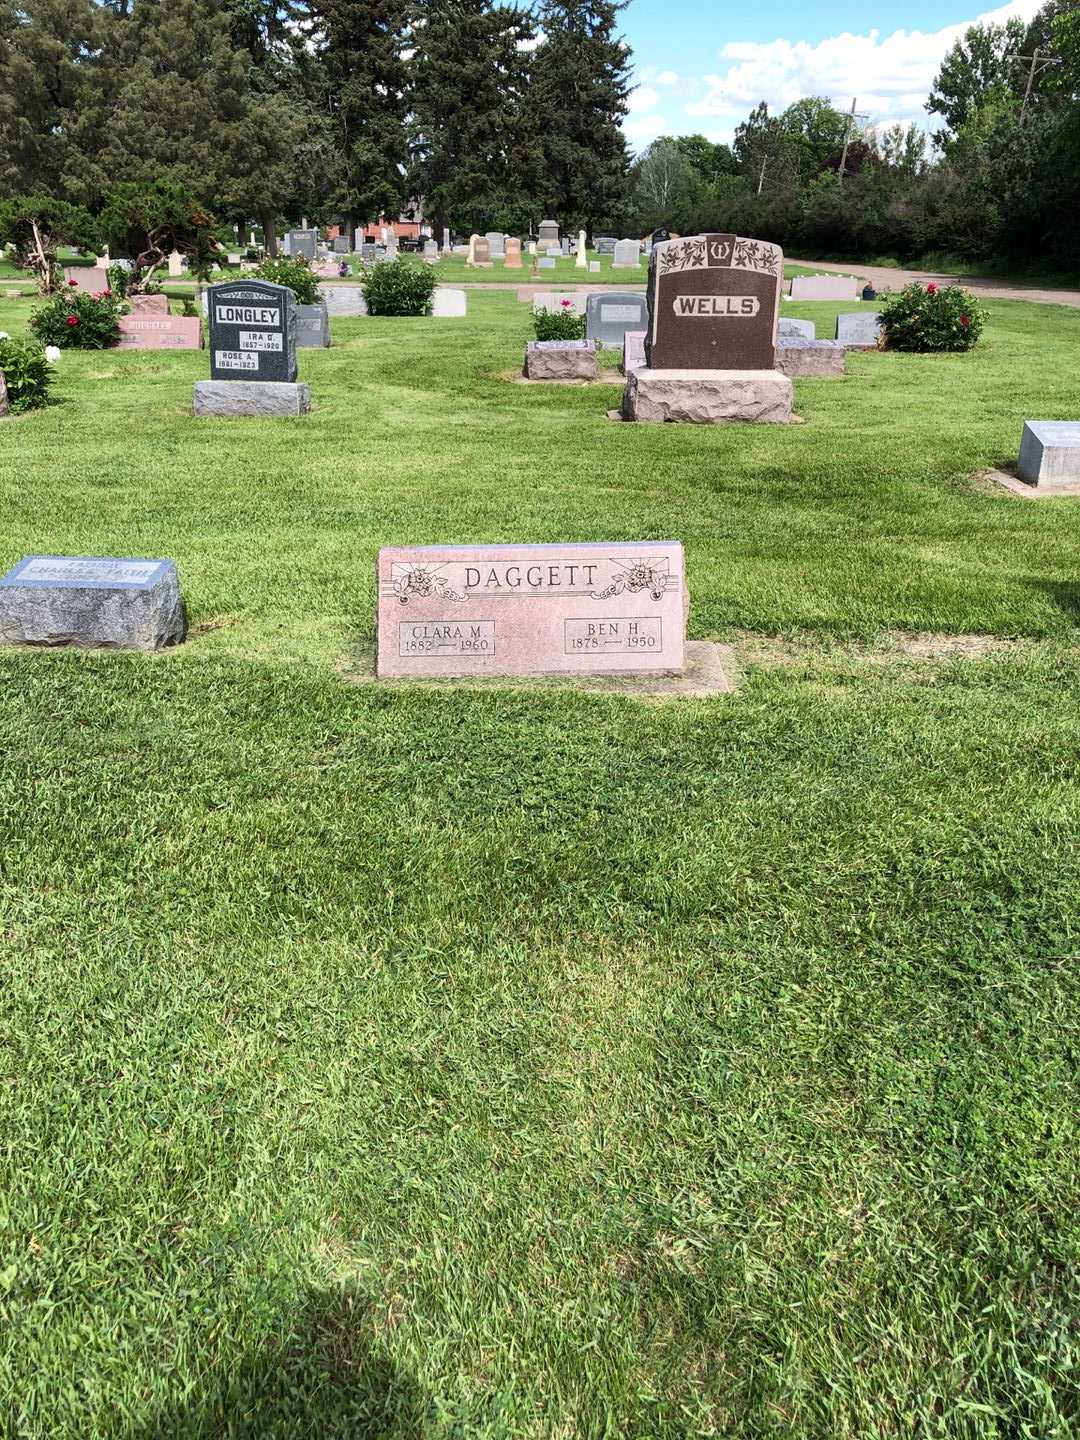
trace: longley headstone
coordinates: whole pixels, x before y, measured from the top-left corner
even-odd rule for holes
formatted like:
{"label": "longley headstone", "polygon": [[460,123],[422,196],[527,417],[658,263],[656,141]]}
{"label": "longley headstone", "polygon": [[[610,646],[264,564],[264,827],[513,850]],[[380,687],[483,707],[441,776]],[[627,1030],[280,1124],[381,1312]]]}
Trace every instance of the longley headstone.
{"label": "longley headstone", "polygon": [[723,233],[712,233],[655,244],[649,263],[649,321],[646,351],[650,369],[774,370],[778,319],[784,254],[776,245]]}
{"label": "longley headstone", "polygon": [[68,645],[151,651],[180,642],[185,636],[185,619],[176,568],[170,560],[33,555],[25,557],[0,579],[0,643],[55,646]]}
{"label": "longley headstone", "polygon": [[264,281],[247,279],[210,286],[208,305],[210,336],[211,380],[248,380],[292,383],[297,380],[296,337],[296,302],[292,291],[286,287]]}
{"label": "longley headstone", "polygon": [[391,548],[380,550],[378,562],[378,673],[380,677],[487,675],[647,673],[684,671],[687,602],[682,545],[673,541],[599,544]]}

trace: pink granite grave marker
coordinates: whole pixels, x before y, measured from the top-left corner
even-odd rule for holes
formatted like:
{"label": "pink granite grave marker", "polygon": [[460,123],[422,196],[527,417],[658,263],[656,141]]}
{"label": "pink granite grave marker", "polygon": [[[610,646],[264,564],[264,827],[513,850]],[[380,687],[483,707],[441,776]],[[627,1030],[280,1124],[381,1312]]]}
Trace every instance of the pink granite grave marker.
{"label": "pink granite grave marker", "polygon": [[169,311],[169,304],[168,297],[162,293],[154,294],[129,294],[127,299],[133,313],[155,313],[168,315]]}
{"label": "pink granite grave marker", "polygon": [[92,295],[99,294],[109,289],[109,281],[107,271],[101,267],[80,267],[72,266],[63,268],[65,283],[71,288],[78,288]]}
{"label": "pink granite grave marker", "polygon": [[395,547],[381,549],[378,562],[378,675],[382,677],[546,674],[683,673],[687,601],[682,544],[668,541],[597,544]]}
{"label": "pink granite grave marker", "polygon": [[201,324],[199,318],[152,314],[126,315],[119,320],[120,337],[118,349],[200,349],[202,345]]}

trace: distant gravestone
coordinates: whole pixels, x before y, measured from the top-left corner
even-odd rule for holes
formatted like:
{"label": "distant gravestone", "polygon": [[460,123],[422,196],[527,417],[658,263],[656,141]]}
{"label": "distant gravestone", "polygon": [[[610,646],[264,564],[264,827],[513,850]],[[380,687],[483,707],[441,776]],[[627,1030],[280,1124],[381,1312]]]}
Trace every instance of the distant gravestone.
{"label": "distant gravestone", "polygon": [[162,293],[140,294],[129,294],[127,301],[131,308],[132,313],[154,313],[166,315],[169,313],[169,304],[168,297]]}
{"label": "distant gravestone", "polygon": [[365,316],[368,312],[365,298],[361,287],[357,285],[325,285],[320,288],[321,296],[329,314],[338,316],[349,317]]}
{"label": "distant gravestone", "polygon": [[538,269],[553,270],[556,268],[556,261],[552,258],[545,258],[537,260]]}
{"label": "distant gravestone", "polygon": [[333,251],[338,254],[349,254],[349,241],[347,236],[338,236],[333,239],[332,246]]}
{"label": "distant gravestone", "polygon": [[296,348],[327,348],[331,344],[328,308],[324,302],[310,305],[296,305]]}
{"label": "distant gravestone", "polygon": [[150,313],[132,313],[119,319],[119,339],[117,348],[122,350],[173,349],[200,349],[202,345],[201,322],[197,316],[189,317]]}
{"label": "distant gravestone", "polygon": [[600,273],[601,266],[599,261],[590,261],[588,267],[590,273]]}
{"label": "distant gravestone", "polygon": [[433,318],[460,318],[465,316],[467,312],[466,290],[448,288],[440,286],[435,291],[432,300],[432,308],[431,313]]}
{"label": "distant gravestone", "polygon": [[863,311],[844,313],[837,316],[835,339],[852,348],[877,349],[881,328],[881,315],[875,312]]}
{"label": "distant gravestone", "polygon": [[644,331],[648,324],[648,301],[645,295],[633,293],[609,293],[588,295],[586,306],[586,337],[597,342],[601,347],[619,349],[623,344],[623,338],[627,331]]}
{"label": "distant gravestone", "polygon": [[313,229],[289,231],[286,238],[289,248],[289,254],[293,256],[302,256],[313,261],[316,257],[318,242],[318,232]]}
{"label": "distant gravestone", "polygon": [[807,276],[795,276],[791,282],[790,295],[792,300],[830,300],[853,301],[859,298],[859,282],[855,277],[818,274]]}
{"label": "distant gravestone", "polygon": [[651,369],[774,370],[783,255],[777,246],[729,234],[711,233],[700,236],[664,242],[653,247],[649,276],[649,337],[646,351]]}
{"label": "distant gravestone", "polygon": [[793,339],[816,340],[816,328],[814,322],[781,316],[778,322],[778,338],[783,339]]}
{"label": "distant gravestone", "polygon": [[836,377],[845,375],[846,347],[840,341],[809,339],[798,337],[780,337],[777,349],[777,370],[791,379],[814,377]]}
{"label": "distant gravestone", "polygon": [[64,277],[69,288],[78,288],[93,295],[98,294],[110,288],[108,275],[106,269],[99,267],[64,267]]}
{"label": "distant gravestone", "polygon": [[488,232],[485,238],[488,243],[490,256],[492,259],[503,258],[505,254],[505,235],[501,232]]}
{"label": "distant gravestone", "polygon": [[360,253],[362,262],[372,263],[376,260],[378,252],[377,247],[373,242],[366,242],[361,245]]}
{"label": "distant gravestone", "polygon": [[263,280],[244,279],[209,287],[207,305],[210,333],[211,380],[196,383],[194,405],[195,415],[291,416],[306,413],[310,406],[308,385],[297,383],[296,335],[298,310],[292,290]]}
{"label": "distant gravestone", "polygon": [[513,237],[507,237],[505,244],[505,268],[522,268],[521,239]]}
{"label": "distant gravestone", "polygon": [[559,247],[560,234],[557,222],[550,220],[545,220],[540,223],[538,237],[539,246],[542,251],[551,245]]}
{"label": "distant gravestone", "polygon": [[683,547],[675,541],[625,543],[460,547],[385,548],[378,557],[378,677],[553,674],[681,673],[685,665],[686,586]]}
{"label": "distant gravestone", "polygon": [[1017,472],[1021,479],[1038,488],[1052,489],[1056,486],[1080,486],[1080,421],[1026,421],[1023,427]]}
{"label": "distant gravestone", "polygon": [[429,239],[424,242],[423,251],[423,257],[425,261],[434,262],[439,259],[439,247],[433,239]]}
{"label": "distant gravestone", "polygon": [[545,312],[554,314],[562,312],[578,315],[584,314],[586,299],[575,292],[540,291],[534,294],[532,302],[534,315]]}
{"label": "distant gravestone", "polygon": [[637,240],[619,240],[614,247],[613,258],[613,268],[617,269],[626,268],[638,269],[640,265],[640,246]]}
{"label": "distant gravestone", "polygon": [[621,365],[622,374],[627,375],[634,371],[645,368],[645,330],[625,332],[623,338],[623,355]]}
{"label": "distant gravestone", "polygon": [[479,237],[474,241],[473,252],[473,264],[479,267],[491,267],[491,250],[489,241],[484,237]]}
{"label": "distant gravestone", "polygon": [[569,258],[571,252],[570,249],[570,238],[563,236],[560,242],[560,251],[563,258]]}
{"label": "distant gravestone", "polygon": [[176,568],[170,560],[53,556],[27,556],[0,579],[0,644],[61,645],[154,651],[184,640],[185,619]]}
{"label": "distant gravestone", "polygon": [[595,237],[594,248],[598,256],[614,255],[617,242],[616,237],[604,236]]}
{"label": "distant gravestone", "polygon": [[451,241],[451,233],[448,227],[444,227],[442,234],[442,249],[444,253],[448,253],[452,250]]}
{"label": "distant gravestone", "polygon": [[169,254],[167,263],[168,271],[169,278],[178,278],[182,276],[184,272],[184,256],[178,251],[174,251]]}

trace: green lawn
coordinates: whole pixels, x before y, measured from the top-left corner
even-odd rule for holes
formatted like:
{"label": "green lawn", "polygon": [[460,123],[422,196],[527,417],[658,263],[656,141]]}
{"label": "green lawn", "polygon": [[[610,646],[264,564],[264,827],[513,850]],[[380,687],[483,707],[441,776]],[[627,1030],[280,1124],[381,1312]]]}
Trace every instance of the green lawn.
{"label": "green lawn", "polygon": [[[33,550],[175,558],[192,619],[189,643],[161,656],[0,651],[0,1435],[16,1440],[346,1436],[434,1440],[683,1440],[692,1436],[1070,1440],[1078,1432],[1077,933],[1080,922],[1079,500],[1030,503],[967,477],[1015,458],[1023,419],[1075,417],[1078,311],[995,302],[984,346],[967,358],[853,354],[846,380],[797,383],[798,427],[627,427],[605,419],[619,388],[514,385],[530,315],[512,294],[472,292],[468,320],[333,320],[334,348],[300,353],[315,410],[303,421],[194,421],[188,411],[206,353],[65,353],[50,410],[0,424],[0,569]],[[670,538],[686,544],[693,636],[735,644],[742,688],[715,700],[646,701],[542,685],[475,688],[370,684],[376,551],[382,543]],[[18,331],[32,305],[0,291],[0,329]],[[838,305],[784,306],[829,333]]]}

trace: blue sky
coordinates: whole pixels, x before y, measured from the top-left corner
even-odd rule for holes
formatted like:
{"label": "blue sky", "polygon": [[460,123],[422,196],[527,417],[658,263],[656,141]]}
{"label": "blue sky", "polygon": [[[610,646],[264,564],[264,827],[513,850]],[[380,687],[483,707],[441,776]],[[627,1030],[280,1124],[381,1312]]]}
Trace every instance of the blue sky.
{"label": "blue sky", "polygon": [[622,14],[622,32],[634,51],[636,88],[625,127],[633,151],[640,150],[660,134],[703,133],[715,140],[730,141],[736,124],[763,98],[775,113],[805,94],[824,95],[846,110],[854,96],[872,124],[930,123],[922,105],[943,55],[967,26],[982,18],[1000,22],[1014,14],[1028,20],[1039,7],[1039,0],[1017,0],[986,11],[960,0],[938,5],[916,0],[902,6],[895,0],[858,4],[853,0],[834,0],[826,6],[782,0],[777,3],[734,7],[711,0],[633,0]]}

